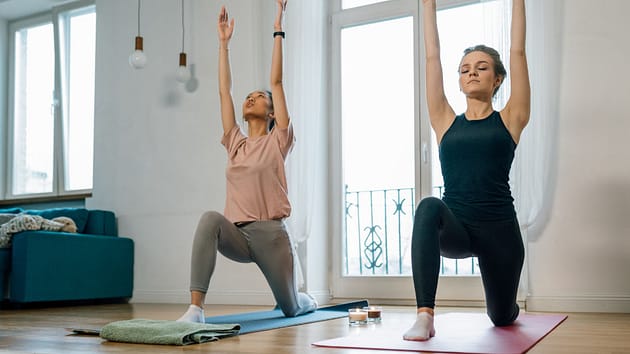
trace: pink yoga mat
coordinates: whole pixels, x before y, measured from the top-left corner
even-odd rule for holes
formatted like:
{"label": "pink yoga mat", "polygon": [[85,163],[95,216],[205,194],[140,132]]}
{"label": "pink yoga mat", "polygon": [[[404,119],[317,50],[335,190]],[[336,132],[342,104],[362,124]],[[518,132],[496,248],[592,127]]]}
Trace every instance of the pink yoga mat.
{"label": "pink yoga mat", "polygon": [[530,314],[522,313],[513,325],[505,327],[494,327],[486,314],[474,313],[449,313],[436,316],[435,320],[436,336],[427,341],[420,342],[403,340],[402,335],[414,323],[387,323],[385,316],[381,324],[351,328],[349,336],[315,342],[313,345],[323,347],[424,352],[496,354],[521,354],[526,352],[567,318],[567,315],[547,314]]}

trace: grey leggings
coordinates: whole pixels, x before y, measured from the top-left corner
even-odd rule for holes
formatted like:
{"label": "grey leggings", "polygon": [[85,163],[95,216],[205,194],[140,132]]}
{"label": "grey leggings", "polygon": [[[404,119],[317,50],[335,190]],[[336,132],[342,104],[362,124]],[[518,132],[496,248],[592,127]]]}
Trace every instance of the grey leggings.
{"label": "grey leggings", "polygon": [[314,311],[317,305],[314,299],[308,295],[297,291],[294,268],[294,251],[284,222],[279,220],[258,221],[239,227],[235,225],[218,212],[210,211],[202,215],[194,236],[191,265],[191,291],[207,292],[210,280],[215,268],[218,251],[229,259],[242,263],[255,262],[261,270],[270,286],[276,301],[285,316],[291,317]]}

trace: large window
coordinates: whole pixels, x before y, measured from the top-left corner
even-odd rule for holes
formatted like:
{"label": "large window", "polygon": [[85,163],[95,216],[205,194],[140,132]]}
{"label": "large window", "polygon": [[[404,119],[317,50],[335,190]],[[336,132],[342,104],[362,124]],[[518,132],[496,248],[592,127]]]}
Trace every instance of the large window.
{"label": "large window", "polygon": [[7,150],[5,199],[63,195],[89,192],[92,186],[95,44],[96,15],[94,4],[82,1],[57,8],[47,15],[14,22],[10,24],[10,67],[9,118],[7,134]]}
{"label": "large window", "polygon": [[[338,297],[412,298],[411,275],[411,238],[415,208],[420,199],[430,195],[441,197],[443,186],[435,139],[428,120],[424,89],[424,63],[419,2],[414,0],[340,0],[333,14],[332,103],[332,151],[341,159],[332,159],[333,183],[332,191],[334,230],[339,237],[335,242],[335,276],[333,280],[333,291]],[[465,97],[459,92],[457,70],[464,48],[481,43],[492,46],[505,54],[504,0],[483,1],[450,1],[448,8],[438,8],[438,25],[440,32],[446,96],[457,113],[465,111]],[[454,290],[439,290],[438,295],[448,299],[478,300],[483,298],[476,259],[455,260],[443,258],[441,266],[442,276],[448,278],[439,282]],[[501,94],[494,108],[501,109]]]}

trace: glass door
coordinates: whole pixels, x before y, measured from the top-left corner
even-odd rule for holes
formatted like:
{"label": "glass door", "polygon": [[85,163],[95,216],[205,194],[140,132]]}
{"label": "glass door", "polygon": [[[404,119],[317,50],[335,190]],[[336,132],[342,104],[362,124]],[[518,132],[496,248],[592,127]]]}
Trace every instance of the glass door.
{"label": "glass door", "polygon": [[[333,156],[331,198],[334,242],[333,296],[337,298],[356,298],[387,299],[391,301],[410,301],[415,298],[411,277],[411,238],[415,208],[421,197],[432,195],[440,197],[442,192],[442,180],[434,135],[429,125],[424,92],[424,61],[418,0],[369,1],[370,5],[346,8],[344,0],[339,11],[333,13],[333,59],[331,145]],[[495,40],[504,38],[505,34],[492,32],[502,28],[502,1],[460,1],[438,11],[438,23],[441,39],[446,93],[456,112],[464,112],[465,101],[458,88],[457,68],[464,48],[483,42],[502,51],[503,45]],[[476,258],[462,260],[443,259],[437,301],[484,301]],[[460,23],[472,23],[464,31]]]}
{"label": "glass door", "polygon": [[351,6],[344,0],[341,9],[333,15],[333,135],[332,148],[337,158],[333,158],[333,214],[335,240],[333,290],[334,297],[341,298],[365,297],[376,298],[412,298],[410,246],[413,217],[421,172],[418,150],[423,140],[429,143],[428,133],[423,139],[420,132],[428,132],[428,126],[422,129],[419,111],[418,38],[418,2],[411,0],[387,1],[369,1],[359,7]]}

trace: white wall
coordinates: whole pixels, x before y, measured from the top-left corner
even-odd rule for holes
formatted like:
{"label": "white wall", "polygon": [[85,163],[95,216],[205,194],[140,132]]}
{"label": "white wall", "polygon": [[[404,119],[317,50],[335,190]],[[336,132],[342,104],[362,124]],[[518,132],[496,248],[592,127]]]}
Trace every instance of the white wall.
{"label": "white wall", "polygon": [[562,74],[560,102],[557,186],[550,220],[541,237],[529,245],[530,295],[527,306],[533,310],[586,311],[617,311],[630,312],[630,278],[627,273],[630,268],[630,120],[630,73],[627,62],[630,55],[630,45],[627,36],[630,32],[630,25],[626,17],[630,10],[630,2],[623,0],[608,0],[595,2],[586,0],[570,0],[565,3]]}
{"label": "white wall", "polygon": [[[189,59],[195,69],[198,86],[192,91],[175,83],[174,72],[181,44],[179,2],[165,0],[143,1],[142,30],[149,62],[145,69],[137,71],[129,68],[127,58],[132,49],[136,26],[135,2],[120,0],[98,0],[97,82],[94,197],[87,201],[87,207],[113,209],[119,216],[120,233],[136,241],[135,288],[133,302],[187,302],[190,250],[193,232],[200,214],[207,209],[223,210],[225,153],[219,141],[221,135],[216,86],[216,15],[220,6],[217,1],[189,1],[187,40]],[[542,235],[529,245],[529,289],[528,308],[536,310],[587,311],[630,311],[630,284],[626,273],[630,266],[630,139],[626,138],[630,130],[630,71],[625,63],[630,54],[626,36],[630,31],[625,15],[630,11],[630,3],[623,0],[571,0],[565,8],[564,49],[560,102],[557,186],[550,220]],[[265,86],[268,64],[268,22],[273,20],[257,0],[225,1],[237,23],[231,50],[234,79],[234,98],[240,111],[240,100],[252,89]],[[273,299],[265,281],[254,266],[235,264],[221,258],[207,298],[209,303],[273,304]],[[312,291],[326,293],[327,266],[318,269],[319,258],[309,253],[307,275],[318,282]],[[322,224],[317,249],[320,253],[325,251],[326,226]]]}
{"label": "white wall", "polygon": [[[8,70],[8,24],[6,20],[0,18],[0,136],[4,137],[7,124],[7,117],[8,113],[7,109],[7,86],[8,80],[7,76]],[[5,138],[0,144],[0,176],[4,176],[6,140]],[[0,183],[0,195],[4,195],[4,183]]]}
{"label": "white wall", "polygon": [[[199,217],[205,209],[223,211],[225,194],[224,187],[225,150],[220,143],[222,133],[219,115],[217,84],[217,49],[216,20],[219,9],[218,1],[187,1],[186,26],[188,61],[193,67],[197,86],[187,88],[175,81],[175,71],[181,46],[180,2],[161,0],[143,2],[141,20],[145,51],[150,61],[143,70],[132,70],[126,61],[133,48],[133,39],[136,34],[136,3],[123,0],[97,1],[98,23],[96,84],[94,197],[87,201],[88,207],[115,210],[118,216],[120,234],[133,238],[136,246],[134,301],[187,302],[192,237]],[[231,51],[236,110],[240,113],[240,104],[249,91],[263,86],[259,48],[258,1],[238,1],[239,6],[231,6],[228,13],[237,20]],[[220,257],[208,296],[208,302],[239,303],[273,303],[272,296],[264,279],[254,265],[235,264]],[[265,37],[271,45],[270,35]]]}

